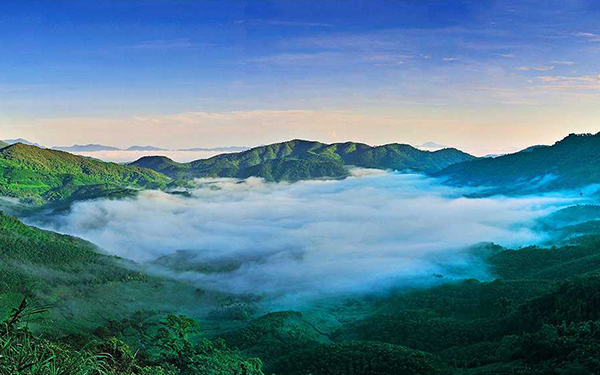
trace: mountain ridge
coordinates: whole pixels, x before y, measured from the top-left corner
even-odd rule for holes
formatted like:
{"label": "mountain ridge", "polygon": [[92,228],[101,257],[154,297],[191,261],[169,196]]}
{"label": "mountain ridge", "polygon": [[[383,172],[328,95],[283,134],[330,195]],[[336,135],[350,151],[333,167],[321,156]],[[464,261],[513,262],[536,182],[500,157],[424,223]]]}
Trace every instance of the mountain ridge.
{"label": "mountain ridge", "polygon": [[111,195],[117,192],[124,193],[130,188],[159,188],[166,185],[170,181],[167,177],[151,170],[132,166],[124,166],[114,163],[109,163],[87,157],[75,155],[64,151],[45,149],[18,143],[0,149],[0,194],[6,196],[17,198],[36,205],[63,202],[67,201],[72,198],[85,198]]}
{"label": "mountain ridge", "polygon": [[370,146],[363,143],[350,142],[327,144],[315,141],[295,139],[288,141],[257,147],[241,152],[217,155],[207,159],[201,159],[186,163],[178,163],[166,157],[154,156],[143,157],[129,164],[155,170],[174,179],[186,179],[202,177],[229,177],[244,178],[252,176],[261,177],[269,181],[294,181],[318,178],[343,178],[348,176],[348,166],[354,166],[368,168],[403,170],[413,170],[423,172],[432,172],[440,170],[451,164],[476,158],[456,149],[449,148],[432,152],[419,150],[407,144],[390,144],[378,146]]}
{"label": "mountain ridge", "polygon": [[587,133],[578,135],[573,133],[549,146],[533,146],[516,153],[499,156],[495,158],[482,158],[453,165],[433,174],[438,177],[445,177],[450,184],[476,186],[490,186],[492,193],[502,186],[502,192],[521,192],[544,191],[579,188],[600,182],[600,133],[593,134]]}

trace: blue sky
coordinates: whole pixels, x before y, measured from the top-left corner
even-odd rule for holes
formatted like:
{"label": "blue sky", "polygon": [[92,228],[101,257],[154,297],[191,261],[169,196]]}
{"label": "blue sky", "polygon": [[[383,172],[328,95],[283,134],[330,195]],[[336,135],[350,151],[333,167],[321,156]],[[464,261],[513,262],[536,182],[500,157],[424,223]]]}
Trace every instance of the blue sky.
{"label": "blue sky", "polygon": [[539,0],[279,1],[164,1],[106,0],[48,1],[9,0],[0,2],[0,130],[3,138],[23,136],[48,145],[99,142],[121,146],[148,142],[168,147],[218,146],[235,144],[254,145],[294,138],[310,138],[329,142],[351,140],[373,143],[402,142],[417,144],[427,141],[449,144],[479,154],[553,141],[571,132],[600,132],[600,0]]}

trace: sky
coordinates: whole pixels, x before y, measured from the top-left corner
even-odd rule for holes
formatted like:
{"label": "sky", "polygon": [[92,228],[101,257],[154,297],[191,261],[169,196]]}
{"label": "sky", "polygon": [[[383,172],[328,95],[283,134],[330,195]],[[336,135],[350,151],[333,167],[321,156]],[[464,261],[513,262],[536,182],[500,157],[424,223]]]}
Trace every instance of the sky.
{"label": "sky", "polygon": [[22,137],[48,146],[95,143],[124,147],[145,143],[172,149],[191,147],[252,146],[298,138],[328,142],[357,141],[371,144],[436,142],[479,155],[514,151],[535,144],[550,144],[573,132],[600,132],[600,0],[533,0],[261,1],[95,0],[59,1],[5,0],[0,2],[0,139]]}

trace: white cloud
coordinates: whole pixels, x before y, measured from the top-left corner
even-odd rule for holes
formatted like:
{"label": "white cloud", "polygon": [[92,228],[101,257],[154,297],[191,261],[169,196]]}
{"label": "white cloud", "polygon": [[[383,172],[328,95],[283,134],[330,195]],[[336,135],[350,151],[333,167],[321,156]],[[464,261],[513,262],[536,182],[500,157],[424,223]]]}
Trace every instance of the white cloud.
{"label": "white cloud", "polygon": [[575,62],[571,61],[553,61],[550,63],[557,65],[562,65],[571,66],[576,64]]}
{"label": "white cloud", "polygon": [[600,75],[588,75],[584,76],[541,76],[537,79],[543,83],[540,87],[545,89],[562,90],[600,90]]}
{"label": "white cloud", "polygon": [[556,68],[553,66],[542,66],[532,67],[528,67],[522,66],[524,67],[520,67],[516,68],[516,70],[523,71],[533,71],[537,72],[550,71],[554,70]]}
{"label": "white cloud", "polygon": [[574,34],[576,36],[594,42],[600,42],[600,35],[598,34],[586,32],[579,32]]}
{"label": "white cloud", "polygon": [[112,254],[139,261],[146,261],[185,250],[192,254],[192,260],[205,265],[229,263],[238,264],[234,269],[216,273],[193,272],[179,275],[205,288],[241,293],[294,294],[305,295],[357,291],[399,283],[433,283],[432,273],[451,277],[486,277],[486,271],[466,248],[483,241],[492,241],[509,246],[532,244],[545,238],[533,229],[535,219],[566,203],[564,198],[539,197],[509,198],[501,197],[472,199],[461,196],[464,192],[439,185],[437,181],[418,175],[407,175],[368,170],[356,170],[352,177],[342,181],[313,181],[290,184],[269,184],[255,178],[242,181],[230,179],[200,179],[191,199],[155,191],[142,192],[137,199],[88,201],[74,205],[71,212],[57,219],[52,228],[90,240]]}

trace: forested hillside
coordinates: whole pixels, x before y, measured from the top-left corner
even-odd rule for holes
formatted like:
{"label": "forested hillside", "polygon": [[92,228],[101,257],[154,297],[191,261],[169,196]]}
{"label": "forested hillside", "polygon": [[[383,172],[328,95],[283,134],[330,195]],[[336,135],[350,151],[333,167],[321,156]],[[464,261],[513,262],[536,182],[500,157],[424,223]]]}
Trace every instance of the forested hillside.
{"label": "forested hillside", "polygon": [[[197,296],[196,288],[168,280],[147,275],[135,264],[99,253],[95,245],[77,238],[46,231],[25,225],[17,219],[0,213],[0,374],[5,375],[117,375],[236,374],[261,375],[261,360],[246,357],[226,347],[224,343],[200,338],[196,321],[186,317],[167,314],[176,306],[180,309],[197,305],[210,305]],[[110,319],[134,316],[134,327],[142,327],[143,316],[153,317],[152,332],[147,332],[154,351],[138,355],[139,347],[132,348],[125,342],[114,337],[121,332]],[[151,310],[152,306],[162,306],[161,311]],[[135,313],[138,308],[145,308],[145,313]]]}
{"label": "forested hillside", "polygon": [[446,149],[434,152],[422,151],[405,144],[392,144],[374,147],[365,144],[352,142],[331,144],[301,140],[294,140],[286,142],[257,147],[240,153],[223,154],[207,159],[198,160],[188,163],[177,163],[165,157],[143,157],[131,165],[152,169],[175,179],[186,179],[202,177],[229,177],[244,178],[252,176],[261,177],[269,181],[292,181],[322,178],[342,178],[348,176],[348,166],[396,170],[400,171],[409,170],[424,172],[435,172],[455,163],[473,159],[474,157],[455,149]]}
{"label": "forested hillside", "polygon": [[452,165],[435,175],[448,178],[451,183],[461,185],[484,186],[490,187],[492,191],[505,194],[513,192],[519,192],[530,193],[540,191],[549,191],[563,189],[576,189],[600,182],[600,133],[594,135],[590,134],[572,134],[551,146],[544,146],[532,148],[513,154],[492,158],[485,158]]}
{"label": "forested hillside", "polygon": [[93,198],[110,195],[120,195],[127,194],[130,188],[159,188],[166,185],[169,179],[165,176],[148,169],[109,163],[60,151],[40,148],[19,143],[0,149],[0,195],[17,198],[29,203],[38,204],[66,202],[70,200]]}

